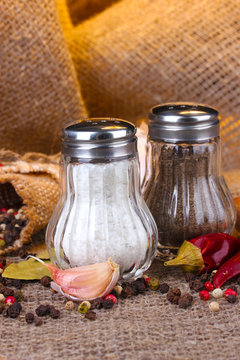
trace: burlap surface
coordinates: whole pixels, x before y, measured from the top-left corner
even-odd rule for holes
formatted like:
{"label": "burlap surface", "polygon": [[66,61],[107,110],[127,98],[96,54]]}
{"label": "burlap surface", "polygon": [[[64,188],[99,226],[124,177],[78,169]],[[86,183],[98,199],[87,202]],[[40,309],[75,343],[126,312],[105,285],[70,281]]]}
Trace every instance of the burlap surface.
{"label": "burlap surface", "polygon": [[240,51],[238,35],[239,30],[240,5],[238,0],[189,0],[153,1],[139,0],[122,0],[97,15],[73,28],[71,37],[68,37],[68,42],[77,73],[83,96],[90,116],[115,116],[133,121],[146,115],[149,108],[155,104],[173,101],[192,101],[205,103],[219,108],[223,118],[224,166],[228,168],[239,166],[240,160],[236,147],[240,134],[240,65],[239,61]]}
{"label": "burlap surface", "polygon": [[[209,302],[201,301],[197,293],[193,294],[194,302],[191,308],[186,310],[181,309],[167,301],[166,296],[156,292],[150,291],[143,295],[119,301],[111,310],[97,310],[97,319],[93,322],[87,320],[75,310],[71,312],[64,309],[65,300],[59,294],[54,294],[48,289],[42,287],[37,283],[25,285],[23,289],[26,299],[23,303],[23,312],[19,319],[3,318],[0,314],[0,326],[1,330],[0,345],[0,358],[6,360],[16,360],[20,359],[39,360],[65,359],[82,360],[114,359],[121,360],[131,359],[138,360],[160,359],[165,360],[196,360],[200,359],[239,360],[239,304],[230,304],[223,298],[218,300],[220,307],[220,313],[211,313],[208,308]],[[25,322],[24,316],[27,311],[34,311],[38,305],[44,303],[52,304],[61,311],[61,317],[56,320],[46,317],[41,327],[36,327]],[[173,287],[178,286],[183,293],[189,291],[188,284],[184,281],[182,271],[164,270],[157,259],[151,269],[150,274],[157,274],[162,280],[167,282]]]}
{"label": "burlap surface", "polygon": [[32,153],[28,153],[21,157],[17,154],[7,151],[0,151],[0,162],[2,165],[0,168],[0,201],[1,205],[9,209],[15,206],[22,209],[27,220],[27,224],[20,233],[20,238],[13,243],[13,245],[6,247],[0,251],[0,255],[9,253],[19,248],[24,244],[31,242],[32,235],[46,226],[55,207],[59,196],[59,168],[57,156],[47,156],[42,154]]}
{"label": "burlap surface", "polygon": [[79,87],[71,57],[64,39],[54,0],[31,1],[17,0],[0,0],[0,41],[1,45],[0,54],[0,121],[1,147],[22,153],[29,151],[36,151],[54,154],[60,150],[60,143],[61,129],[64,123],[86,115]]}

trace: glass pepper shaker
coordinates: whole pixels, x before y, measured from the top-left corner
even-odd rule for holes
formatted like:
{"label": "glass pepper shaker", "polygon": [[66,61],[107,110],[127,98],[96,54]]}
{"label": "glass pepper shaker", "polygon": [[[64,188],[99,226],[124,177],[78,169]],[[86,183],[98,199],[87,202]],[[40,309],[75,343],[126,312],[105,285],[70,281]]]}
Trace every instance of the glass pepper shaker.
{"label": "glass pepper shaker", "polygon": [[220,145],[218,112],[214,109],[205,105],[178,103],[154,106],[150,111],[149,118],[149,134],[148,153],[150,167],[144,181],[143,190],[145,200],[157,224],[159,235],[160,246],[177,248],[186,240],[208,233],[223,232],[231,234],[234,228],[236,217],[235,206],[230,192],[220,172]]}
{"label": "glass pepper shaker", "polygon": [[143,199],[140,192],[136,129],[132,124],[122,120],[115,119],[95,118],[96,119],[83,120],[67,125],[63,130],[61,167],[62,171],[61,182],[61,193],[59,201],[49,223],[46,235],[46,243],[51,258],[54,264],[63,269],[84,265],[88,265],[107,261],[109,257],[120,266],[121,277],[125,279],[132,278],[139,276],[150,266],[157,248],[157,228],[152,216]]}

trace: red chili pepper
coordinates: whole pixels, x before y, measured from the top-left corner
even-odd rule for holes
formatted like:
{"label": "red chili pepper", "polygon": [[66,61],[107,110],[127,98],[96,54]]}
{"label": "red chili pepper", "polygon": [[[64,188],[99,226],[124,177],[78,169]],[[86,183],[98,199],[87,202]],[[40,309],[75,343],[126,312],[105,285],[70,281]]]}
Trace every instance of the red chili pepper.
{"label": "red chili pepper", "polygon": [[239,252],[225,262],[218,270],[215,275],[213,279],[213,284],[215,288],[220,287],[228,280],[235,276],[240,274],[240,250]]}
{"label": "red chili pepper", "polygon": [[240,250],[240,240],[228,234],[224,233],[211,233],[188,241],[191,243],[200,248],[205,266],[202,270],[202,272],[217,269],[227,260],[230,258]]}
{"label": "red chili pepper", "polygon": [[181,266],[185,271],[190,272],[195,272],[197,273],[207,271],[211,271],[220,267],[224,262],[230,258],[240,250],[240,240],[228,234],[222,233],[213,233],[201,236],[188,241],[184,241],[182,245],[178,251],[177,257],[174,259],[164,263],[165,266]]}

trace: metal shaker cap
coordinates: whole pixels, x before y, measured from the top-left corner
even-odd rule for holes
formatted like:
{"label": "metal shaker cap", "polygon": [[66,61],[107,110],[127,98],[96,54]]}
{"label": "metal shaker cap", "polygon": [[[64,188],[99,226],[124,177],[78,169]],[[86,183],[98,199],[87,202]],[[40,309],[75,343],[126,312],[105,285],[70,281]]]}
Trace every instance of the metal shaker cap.
{"label": "metal shaker cap", "polygon": [[206,105],[191,103],[167,103],[169,104],[157,105],[150,109],[149,118],[149,135],[150,139],[176,143],[177,142],[201,142],[219,136],[219,124],[218,111],[215,109]]}
{"label": "metal shaker cap", "polygon": [[92,160],[97,159],[113,159],[130,157],[136,153],[137,147],[136,129],[134,125],[124,120],[109,118],[90,118],[73,122],[67,125],[63,128],[62,145],[62,153],[66,156],[82,159]]}

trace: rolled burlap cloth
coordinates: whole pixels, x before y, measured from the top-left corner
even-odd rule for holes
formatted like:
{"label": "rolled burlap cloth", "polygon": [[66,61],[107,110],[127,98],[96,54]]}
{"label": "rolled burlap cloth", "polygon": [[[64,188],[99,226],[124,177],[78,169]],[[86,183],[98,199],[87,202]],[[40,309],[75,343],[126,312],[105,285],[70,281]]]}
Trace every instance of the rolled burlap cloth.
{"label": "rolled burlap cloth", "polygon": [[[0,219],[1,227],[0,246],[0,255],[4,255],[9,254],[20,248],[25,244],[30,243],[32,235],[46,226],[58,200],[59,194],[59,169],[58,160],[59,156],[51,156],[35,153],[28,153],[23,156],[8,151],[0,150],[0,206],[1,210]],[[7,214],[4,208],[9,209]]]}

